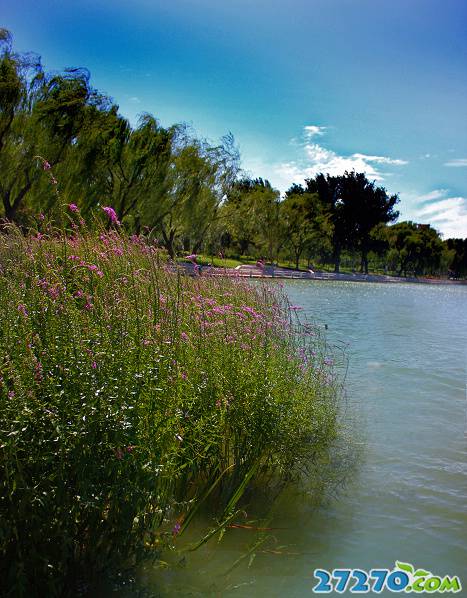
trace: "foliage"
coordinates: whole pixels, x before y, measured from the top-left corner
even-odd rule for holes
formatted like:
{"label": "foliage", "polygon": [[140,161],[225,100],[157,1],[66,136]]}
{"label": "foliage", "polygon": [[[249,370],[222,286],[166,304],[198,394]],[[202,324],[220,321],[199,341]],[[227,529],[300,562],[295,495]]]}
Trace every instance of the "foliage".
{"label": "foliage", "polygon": [[[184,517],[215,488],[216,501],[231,521],[241,495],[254,484],[281,483],[300,478],[304,471],[317,478],[336,437],[337,387],[322,344],[311,328],[298,330],[285,299],[277,290],[223,277],[185,277],[168,262],[165,253],[139,236],[128,237],[114,227],[97,233],[83,232],[78,206],[70,204],[66,220],[68,233],[60,233],[44,221],[35,236],[24,237],[16,227],[8,226],[0,236],[0,302],[2,309],[0,340],[0,574],[5,596],[43,596],[74,595],[78,582],[114,564],[131,563],[148,550],[156,550],[174,543]],[[109,207],[103,219],[114,214]]]}
{"label": "foliage", "polygon": [[438,268],[440,264],[443,251],[443,244],[436,231],[428,225],[417,224],[409,221],[398,223],[388,228],[386,233],[389,243],[390,250],[388,256],[391,267],[397,270],[398,274],[406,276],[409,271],[417,275],[425,274],[434,269]]}

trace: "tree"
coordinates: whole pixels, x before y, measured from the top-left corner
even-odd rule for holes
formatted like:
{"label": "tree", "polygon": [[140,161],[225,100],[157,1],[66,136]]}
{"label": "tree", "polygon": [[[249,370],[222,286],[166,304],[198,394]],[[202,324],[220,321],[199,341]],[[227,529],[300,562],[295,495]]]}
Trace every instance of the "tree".
{"label": "tree", "polygon": [[449,253],[448,267],[452,275],[455,279],[467,276],[467,238],[463,239],[457,238],[450,238],[445,241],[445,246]]}
{"label": "tree", "polygon": [[439,269],[443,248],[443,243],[437,231],[427,224],[418,224],[410,221],[398,223],[387,228],[387,232],[390,249],[388,256],[388,260],[391,266],[397,271],[399,276],[407,276],[407,273],[411,271],[418,275],[435,273]]}
{"label": "tree", "polygon": [[[36,207],[49,209],[57,200],[56,186],[52,189],[50,181],[57,185],[56,179],[42,176],[42,165],[55,169],[65,162],[71,153],[78,136],[84,125],[86,109],[90,106],[98,107],[107,105],[107,99],[89,86],[89,73],[83,69],[68,69],[63,73],[50,76],[44,73],[39,56],[32,54],[16,54],[12,52],[10,34],[4,30],[0,30],[0,168],[2,175],[0,186],[0,195],[5,217],[10,220],[22,220],[25,206],[34,207],[35,201],[25,201],[31,196],[38,198]],[[38,160],[36,156],[42,156],[45,160]]]}
{"label": "tree", "polygon": [[284,200],[281,205],[281,218],[283,222],[285,237],[285,242],[292,250],[294,257],[296,270],[298,269],[301,257],[306,251],[309,263],[312,254],[322,249],[326,244],[327,236],[324,219],[318,194],[306,192],[301,185],[294,184],[286,191]]}
{"label": "tree", "polygon": [[313,179],[306,180],[307,191],[318,193],[324,211],[328,216],[333,228],[332,241],[335,272],[339,272],[342,249],[359,250],[361,257],[361,271],[368,274],[368,252],[376,247],[372,231],[377,225],[394,221],[398,216],[398,212],[393,210],[398,200],[398,195],[389,196],[383,187],[377,187],[374,182],[369,182],[364,173],[346,172],[342,175],[334,176],[319,174]]}
{"label": "tree", "polygon": [[395,220],[399,214],[394,208],[399,200],[397,195],[389,196],[385,188],[376,185],[374,181],[370,182],[363,173],[345,172],[339,179],[339,195],[350,231],[348,240],[350,247],[359,251],[361,258],[361,272],[368,274],[368,252],[378,248],[377,237],[373,236],[372,232],[378,225],[386,224]]}
{"label": "tree", "polygon": [[243,256],[252,245],[257,254],[266,256],[271,262],[277,254],[283,241],[283,236],[281,230],[280,205],[280,193],[272,187],[269,181],[260,178],[252,179],[246,177],[234,183],[227,197],[222,210],[222,214],[227,230]]}

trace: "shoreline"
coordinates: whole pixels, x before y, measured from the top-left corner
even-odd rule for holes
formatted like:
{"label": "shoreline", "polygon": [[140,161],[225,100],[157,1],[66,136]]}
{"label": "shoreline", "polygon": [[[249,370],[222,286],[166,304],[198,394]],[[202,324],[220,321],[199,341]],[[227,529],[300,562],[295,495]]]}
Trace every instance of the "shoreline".
{"label": "shoreline", "polygon": [[[379,283],[408,284],[406,283],[441,285],[467,285],[467,280],[457,280],[436,278],[416,277],[401,277],[386,275],[354,273],[356,274],[325,272],[321,271],[309,272],[285,268],[266,266],[263,270],[256,266],[246,264],[231,268],[227,268],[208,266],[201,266],[201,275],[267,279],[290,280],[302,280],[364,282]],[[182,265],[187,274],[195,275],[195,266],[189,262]]]}

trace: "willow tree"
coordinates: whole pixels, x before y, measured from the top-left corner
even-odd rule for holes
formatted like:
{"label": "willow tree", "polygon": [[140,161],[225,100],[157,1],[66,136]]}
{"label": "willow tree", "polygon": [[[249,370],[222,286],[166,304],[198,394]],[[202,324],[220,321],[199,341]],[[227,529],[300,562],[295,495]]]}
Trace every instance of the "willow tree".
{"label": "willow tree", "polygon": [[[54,172],[67,160],[86,121],[85,112],[89,105],[99,106],[106,102],[104,98],[89,86],[89,73],[84,69],[69,69],[60,74],[48,75],[43,70],[40,58],[33,54],[18,54],[13,52],[11,36],[6,30],[0,30],[1,51],[0,58],[0,169],[2,173],[0,185],[0,194],[5,218],[12,220],[22,220],[27,217],[26,208],[39,210],[51,208],[57,199],[57,180],[54,176],[44,177],[42,170],[44,166]],[[30,197],[38,199],[28,201]]]}

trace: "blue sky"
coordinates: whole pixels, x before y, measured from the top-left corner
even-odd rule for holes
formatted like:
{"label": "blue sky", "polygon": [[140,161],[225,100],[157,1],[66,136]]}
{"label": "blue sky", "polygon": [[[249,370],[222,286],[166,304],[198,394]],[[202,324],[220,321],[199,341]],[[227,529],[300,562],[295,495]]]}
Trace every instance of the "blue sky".
{"label": "blue sky", "polygon": [[33,50],[42,55],[46,69],[60,69],[69,66],[85,66],[90,69],[94,86],[110,95],[132,123],[143,110],[153,113],[164,125],[188,121],[200,135],[214,140],[231,130],[240,146],[244,168],[255,176],[267,178],[283,192],[290,184],[322,171],[334,174],[349,169],[363,170],[392,193],[399,192],[401,218],[431,223],[446,236],[467,236],[467,16],[466,0],[141,0],[18,1],[3,7],[1,25],[13,31],[16,50]]}

